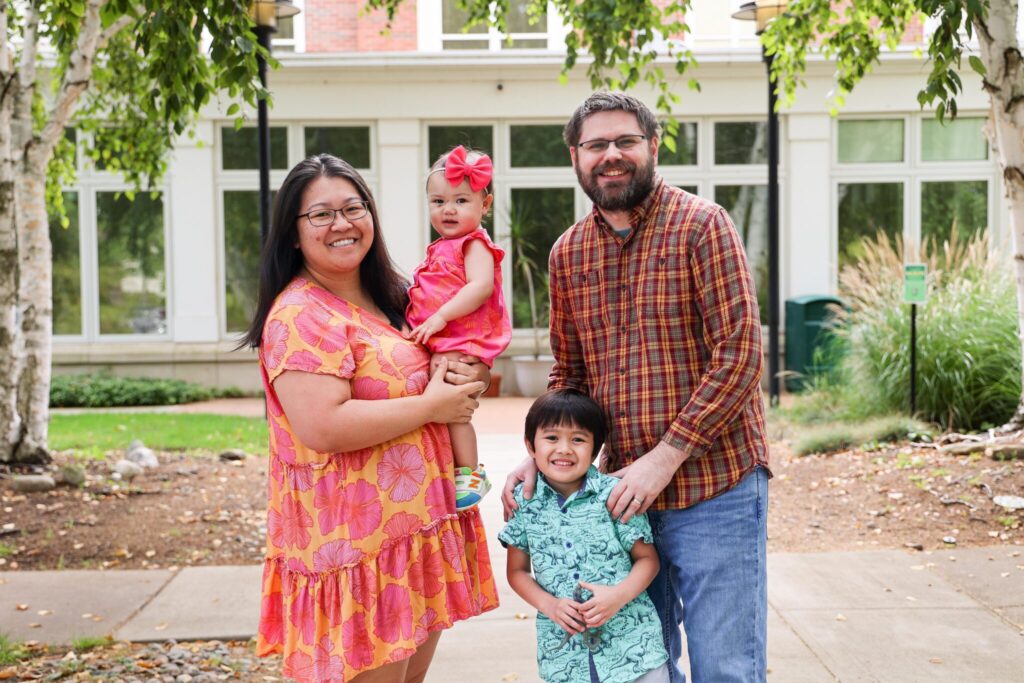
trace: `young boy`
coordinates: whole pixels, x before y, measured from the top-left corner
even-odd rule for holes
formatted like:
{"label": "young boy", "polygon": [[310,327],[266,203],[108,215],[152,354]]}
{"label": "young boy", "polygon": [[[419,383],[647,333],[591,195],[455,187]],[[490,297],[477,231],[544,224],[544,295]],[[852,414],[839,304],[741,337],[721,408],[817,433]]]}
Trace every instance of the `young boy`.
{"label": "young boy", "polygon": [[626,525],[613,521],[605,505],[609,494],[618,480],[598,472],[592,464],[605,439],[605,423],[600,407],[589,397],[571,390],[548,391],[533,404],[526,418],[525,443],[540,472],[534,497],[525,501],[518,487],[514,493],[520,509],[498,536],[507,549],[507,579],[514,590],[539,611],[537,625],[539,675],[548,683],[669,683],[667,656],[658,617],[645,590],[660,569],[647,516],[637,514]]}

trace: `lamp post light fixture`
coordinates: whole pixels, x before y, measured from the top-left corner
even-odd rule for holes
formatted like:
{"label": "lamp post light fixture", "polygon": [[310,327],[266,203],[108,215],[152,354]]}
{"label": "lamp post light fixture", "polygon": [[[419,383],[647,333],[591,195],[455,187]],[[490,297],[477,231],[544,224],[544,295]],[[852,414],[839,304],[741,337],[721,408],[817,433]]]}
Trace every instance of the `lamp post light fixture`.
{"label": "lamp post light fixture", "polygon": [[[779,144],[778,119],[775,88],[771,75],[773,56],[767,54],[762,45],[762,58],[766,65],[768,76],[768,233],[767,237],[768,279],[768,311],[769,343],[768,364],[770,405],[777,405],[779,398],[779,360],[780,356],[779,341],[780,304],[779,229],[779,186],[778,182]],[[757,0],[745,3],[731,16],[735,19],[756,21],[757,35],[761,34],[770,22],[785,11],[789,0]]]}
{"label": "lamp post light fixture", "polygon": [[[268,119],[267,102],[265,98],[260,98],[257,103],[258,125],[260,229],[261,245],[265,243],[269,229],[271,207],[269,181],[270,164],[270,137]],[[252,0],[249,5],[249,13],[256,24],[256,33],[259,44],[265,48],[268,55],[271,50],[271,34],[276,32],[279,19],[297,15],[301,11],[289,0]],[[267,62],[262,53],[257,53],[257,59],[259,79],[263,89],[267,90]]]}

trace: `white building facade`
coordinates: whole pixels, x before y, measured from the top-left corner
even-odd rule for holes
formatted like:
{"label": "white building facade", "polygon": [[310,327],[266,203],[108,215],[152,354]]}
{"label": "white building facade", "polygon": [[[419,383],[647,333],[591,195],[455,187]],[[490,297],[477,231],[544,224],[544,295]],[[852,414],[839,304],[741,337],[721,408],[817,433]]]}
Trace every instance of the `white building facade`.
{"label": "white building facade", "polygon": [[[275,104],[271,110],[272,186],[278,186],[290,167],[309,154],[329,151],[359,167],[376,195],[388,247],[401,268],[410,274],[432,239],[423,190],[430,161],[457,143],[488,150],[495,162],[495,202],[489,227],[498,243],[507,247],[511,222],[518,221],[544,262],[550,243],[590,206],[573,173],[560,131],[571,112],[591,91],[580,67],[560,84],[564,27],[552,15],[538,25],[512,22],[512,45],[494,32],[464,33],[452,0],[410,0],[389,36],[379,36],[380,21],[356,16],[356,3],[302,0],[303,12],[280,35],[274,52],[282,67],[269,75]],[[247,326],[256,287],[259,242],[255,127],[235,131],[226,98],[204,112],[193,139],[181,139],[159,193],[127,196],[122,178],[80,162],[78,184],[66,192],[70,228],[53,225],[55,313],[54,370],[58,372],[109,370],[118,374],[175,377],[217,386],[259,387],[259,375],[252,351],[235,349],[239,332]],[[910,43],[890,56],[861,83],[836,117],[829,116],[830,65],[811,61],[805,89],[781,116],[781,297],[836,293],[838,268],[856,253],[860,239],[881,229],[910,243],[946,236],[954,223],[961,234],[982,229],[1003,240],[1009,233],[1000,175],[981,130],[989,107],[978,77],[966,71],[958,121],[943,127],[915,101],[929,68]],[[659,171],[667,181],[726,206],[744,238],[762,303],[766,301],[766,76],[752,24],[729,19],[738,2],[696,0],[689,22],[700,93],[678,83],[680,133],[675,154],[662,148]],[[533,348],[525,289],[507,257],[503,264],[507,300],[512,303],[516,334],[506,357]],[[640,89],[635,94],[653,105],[654,93]]]}

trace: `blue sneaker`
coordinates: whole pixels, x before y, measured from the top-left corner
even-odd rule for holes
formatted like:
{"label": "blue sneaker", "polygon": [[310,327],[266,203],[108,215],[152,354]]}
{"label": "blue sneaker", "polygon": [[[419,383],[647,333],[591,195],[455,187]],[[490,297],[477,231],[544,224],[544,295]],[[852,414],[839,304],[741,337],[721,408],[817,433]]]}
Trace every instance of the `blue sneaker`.
{"label": "blue sneaker", "polygon": [[464,510],[476,506],[491,489],[491,485],[485,473],[484,467],[481,463],[475,470],[465,467],[455,467],[456,510]]}

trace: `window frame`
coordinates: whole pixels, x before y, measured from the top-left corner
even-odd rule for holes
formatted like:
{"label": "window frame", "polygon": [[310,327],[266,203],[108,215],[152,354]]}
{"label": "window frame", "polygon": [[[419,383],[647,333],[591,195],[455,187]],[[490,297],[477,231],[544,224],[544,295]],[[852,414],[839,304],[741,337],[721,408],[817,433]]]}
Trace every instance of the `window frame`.
{"label": "window frame", "polygon": [[[487,25],[487,31],[476,34],[461,33],[444,33],[443,28],[443,0],[417,0],[417,20],[418,50],[428,52],[442,52],[449,55],[465,54],[469,55],[492,54],[515,54],[558,51],[564,51],[564,39],[568,30],[552,3],[548,2],[546,30],[533,33],[521,33],[501,34],[491,25]],[[510,35],[513,40],[537,40],[546,39],[548,45],[543,48],[512,48],[504,46],[504,42]],[[444,49],[445,40],[461,41],[487,41],[488,46],[484,48],[458,49]]]}

